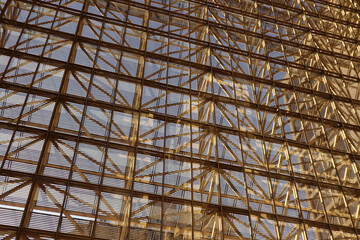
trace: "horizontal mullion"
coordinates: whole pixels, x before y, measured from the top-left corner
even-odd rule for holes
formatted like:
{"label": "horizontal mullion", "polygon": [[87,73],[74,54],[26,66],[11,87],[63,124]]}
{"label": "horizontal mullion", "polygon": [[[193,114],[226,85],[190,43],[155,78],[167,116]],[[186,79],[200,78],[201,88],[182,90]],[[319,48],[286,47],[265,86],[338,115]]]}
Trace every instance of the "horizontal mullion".
{"label": "horizontal mullion", "polygon": [[[223,10],[245,16],[250,17],[256,19],[260,19],[267,22],[275,22],[280,25],[291,27],[299,30],[303,30],[308,31],[313,30],[316,34],[321,35],[325,35],[329,37],[342,40],[346,42],[355,43],[359,42],[357,40],[338,35],[334,34],[330,34],[320,30],[315,30],[308,27],[303,26],[299,25],[275,18],[265,16],[260,14],[252,13],[239,9],[235,9],[235,8],[218,5],[211,3],[207,2],[207,5],[210,6]],[[151,10],[155,9],[154,10],[154,12],[161,12],[165,14],[169,14],[172,15],[174,14],[166,10],[156,7],[152,6],[148,6],[140,3],[134,3],[133,5]],[[190,19],[188,20],[197,19],[196,17],[188,16],[184,14],[176,13],[177,16],[183,15],[185,20],[186,18]],[[116,1],[123,2],[129,2],[129,0],[118,0]],[[202,21],[206,21],[207,20],[199,19]]]}
{"label": "horizontal mullion", "polygon": [[[320,53],[330,56],[335,56],[346,60],[350,60],[356,62],[360,62],[360,58],[356,57],[349,56],[342,54],[338,53],[334,53],[327,50],[313,47],[302,44],[291,42],[291,41],[262,34],[243,29],[239,29],[219,23],[214,23],[195,18],[196,17],[188,17],[183,14],[169,12],[162,9],[151,6],[140,4],[142,8],[146,9],[151,11],[153,7],[156,11],[164,12],[162,13],[166,14],[170,14],[170,16],[174,16],[188,20],[208,25],[213,27],[225,29],[243,34],[248,35],[259,38],[264,38],[276,42],[280,42],[285,45],[291,46],[295,46],[301,49],[313,51],[317,51]],[[140,27],[134,24],[116,21],[108,18],[100,17],[94,14],[84,12],[83,15],[87,18],[114,24],[131,26],[136,27]],[[310,31],[315,34],[324,36],[331,37],[331,34],[324,32],[318,33],[320,31],[309,28],[305,28],[306,32]],[[338,36],[334,39],[340,39],[346,41],[343,36],[339,36],[335,35]],[[357,44],[357,41],[349,38],[348,40],[352,43]],[[206,45],[208,43],[206,42],[195,39],[192,39],[201,42]],[[216,47],[220,47],[222,46],[211,43],[212,46]],[[170,34],[166,33],[163,35],[168,36],[175,35],[177,34]],[[230,47],[230,49],[234,49],[234,52],[238,50]],[[277,18],[276,22],[277,24],[279,20]],[[56,4],[52,7],[55,8]],[[8,21],[5,18],[4,21]],[[21,1],[27,2],[26,0]],[[126,2],[128,0],[123,0]],[[260,17],[265,17],[261,15]],[[162,31],[157,31],[160,33]]]}
{"label": "horizontal mullion", "polygon": [[[234,103],[233,99],[217,96],[217,101],[224,103],[229,103],[237,107],[247,107],[276,114],[277,112],[282,116],[294,117],[299,119],[303,118],[310,121],[319,123],[323,122],[330,126],[337,128],[342,125],[346,129],[350,129],[360,131],[360,126],[327,119],[281,109],[274,107],[266,106],[254,103],[238,100]],[[165,120],[165,115],[163,114],[154,112],[150,110],[137,109],[132,107],[118,105],[109,102],[99,101],[83,97],[81,97],[69,94],[61,94],[59,97],[60,102],[69,102],[96,107],[123,112],[127,112],[136,113],[140,110],[141,113],[146,115],[150,114],[160,120]],[[16,91],[27,92],[37,95],[52,98],[56,98],[59,93],[42,89],[37,89],[33,88],[29,91],[28,87],[13,83],[1,82],[0,87]],[[188,124],[192,123],[202,127],[208,128],[213,125],[196,120],[193,120],[175,116],[167,115],[167,121],[174,122],[178,122]],[[213,94],[196,91],[192,91],[185,94],[195,97],[199,97],[205,99],[210,99]],[[144,86],[155,87],[150,80],[143,80]],[[224,126],[217,125],[217,128],[225,130],[228,129],[232,129]],[[158,84],[158,88],[160,85],[160,89],[166,89],[166,84]],[[177,92],[179,93],[184,94],[184,92]]]}
{"label": "horizontal mullion", "polygon": [[[316,122],[321,122],[322,119],[328,124],[337,127],[340,123],[346,128],[360,130],[360,126],[350,124],[303,114],[280,109],[273,107],[266,106],[254,103],[237,100],[236,106],[242,106],[255,108],[259,108],[260,110],[269,111],[273,113],[280,113],[286,116],[288,115],[298,117],[305,116],[306,118]],[[49,64],[54,64],[65,69],[66,63],[61,61],[44,58],[35,55],[16,52],[16,51],[5,49],[0,49],[0,53],[2,52],[11,56],[13,52],[20,55],[17,57],[28,59],[37,62],[43,62]],[[141,83],[141,79],[134,77],[129,77],[122,74],[106,72],[102,70],[94,69],[95,74],[105,76],[111,77],[115,79],[120,79],[125,81],[139,84]],[[201,97],[205,99],[209,99],[212,98],[212,94],[194,90],[183,89],[175,86],[170,86],[170,90],[182,94],[188,94],[195,97]],[[335,95],[327,94],[314,91],[314,93],[316,95],[326,99],[332,99],[333,95],[335,100],[353,102],[359,106],[360,101],[358,101],[341,97],[339,98]],[[8,83],[3,81],[0,86],[6,87],[10,87],[14,90],[18,90],[24,92],[28,92],[29,90],[26,86],[22,86],[18,84]],[[166,89],[166,84],[154,83],[153,81],[144,79],[143,81],[143,85],[151,87],[156,87],[162,89]],[[42,96],[56,97],[57,93],[46,90],[34,89],[33,87],[30,91],[37,92]],[[91,68],[75,64],[69,64],[69,69],[78,70],[88,73],[92,72]],[[222,96],[217,96],[217,99],[225,103],[229,103],[233,104],[233,99]],[[97,101],[93,101],[95,106],[96,105],[102,106],[108,108],[112,108],[112,103],[108,103]],[[292,85],[279,84],[275,81],[275,86],[284,88],[285,86],[289,91],[293,91]],[[308,89],[295,88],[297,91],[305,93],[312,93],[312,91],[301,91]],[[82,97],[74,96],[76,97],[71,96],[69,101],[75,101],[70,99],[73,98],[83,102]],[[225,72],[231,75],[231,72]],[[66,94],[62,96],[66,98]],[[91,102],[92,100],[87,99]]]}
{"label": "horizontal mullion", "polygon": [[[65,187],[68,183],[70,187],[76,187],[95,191],[96,192],[103,191],[101,192],[118,193],[124,195],[130,195],[133,197],[144,198],[149,199],[155,201],[161,201],[195,206],[196,207],[204,207],[210,210],[220,209],[220,206],[224,212],[230,213],[234,213],[242,215],[255,215],[262,218],[269,219],[276,219],[278,216],[282,221],[291,222],[300,222],[301,218],[292,217],[270,213],[263,212],[249,209],[243,209],[234,207],[226,206],[221,206],[217,204],[211,203],[206,203],[194,200],[190,200],[183,198],[179,198],[168,196],[164,196],[155,194],[147,193],[139,191],[106,186],[101,186],[96,184],[90,183],[81,182],[79,181],[62,179],[48,176],[32,175],[28,173],[29,177],[35,178],[35,182],[50,184],[52,183],[55,184],[65,185]],[[354,230],[360,231],[360,229],[334,224],[323,223],[305,219],[304,220],[305,223],[310,225],[328,229],[329,226],[349,232],[354,232]],[[20,176],[16,171],[8,170],[4,170],[1,175],[10,176]]]}
{"label": "horizontal mullion", "polygon": [[[284,4],[275,2],[276,1],[260,0],[256,0],[256,2],[262,3],[271,6],[277,7],[288,10],[298,13],[304,13],[312,18],[323,19],[337,23],[338,23],[350,26],[357,28],[360,28],[360,24],[359,24],[352,22],[345,21],[341,19],[332,17],[325,15],[319,14],[305,10],[288,6]],[[357,13],[355,9],[347,8],[352,10],[354,10],[350,12]],[[329,4],[328,2],[325,4]]]}
{"label": "horizontal mullion", "polygon": [[[272,63],[279,64],[285,66],[290,66],[302,70],[304,70],[318,74],[323,74],[331,77],[340,78],[350,81],[359,82],[360,80],[359,78],[330,71],[308,66],[271,57],[259,54],[249,52],[242,50],[237,49],[230,47],[225,47],[225,49],[231,53],[238,54],[245,57],[250,57],[264,61]],[[74,35],[54,30],[44,28],[28,24],[20,23],[12,20],[4,19],[4,22],[16,26],[23,26],[23,28],[31,29],[37,31],[45,33],[64,38],[70,40],[74,40]],[[135,49],[129,47],[123,46],[119,46],[115,44],[102,41],[100,42],[100,46],[107,47],[114,49],[124,49],[124,51],[136,53],[141,55],[145,54],[143,50]],[[223,46],[211,43],[206,43],[206,42],[193,39],[190,39],[190,44],[192,40],[195,45],[199,43],[205,47],[209,47],[213,50],[225,51]],[[76,36],[74,41],[77,41],[96,45],[99,41],[94,39],[89,38],[80,36]],[[183,65],[188,65],[188,60],[174,59],[172,57],[168,57],[173,62],[177,62]],[[151,55],[155,58],[159,58],[165,60],[167,56],[162,55],[149,52],[147,52],[147,55]],[[215,68],[210,66],[191,62],[192,66],[202,68]],[[360,62],[360,59],[342,55],[341,57],[346,60],[350,59],[357,62]],[[169,37],[167,33],[161,31],[155,30],[157,35],[161,35],[165,37]],[[231,70],[224,69],[220,69],[220,71],[228,72],[229,76],[230,75]],[[333,54],[329,52],[326,52],[326,55],[333,56]],[[321,50],[319,52],[323,53],[327,50]],[[149,28],[149,29],[151,33],[152,28]],[[239,73],[234,72],[235,75]],[[334,54],[340,57],[338,54]]]}
{"label": "horizontal mullion", "polygon": [[[61,139],[89,144],[104,147],[108,146],[109,148],[133,152],[155,156],[162,157],[164,156],[164,152],[159,150],[152,150],[148,148],[144,148],[140,145],[136,146],[132,146],[124,144],[111,142],[107,143],[107,141],[98,139],[93,139],[75,135],[53,131],[48,131],[27,126],[18,126],[18,131],[26,132],[45,136],[47,131],[51,140]],[[219,162],[220,163],[205,160],[195,157],[189,157],[187,156],[174,154],[170,152],[165,152],[165,156],[170,159],[188,162],[192,162],[209,166],[217,167],[217,165],[223,169],[231,170],[240,172],[244,171],[251,174],[266,176],[270,176],[277,179],[283,179],[283,180],[300,182],[313,185],[315,178],[307,179],[300,177],[267,171],[241,166],[237,166]],[[318,181],[321,186],[338,190],[342,188],[348,192],[360,194],[360,189],[346,186],[340,186],[335,184]],[[274,142],[283,143],[287,142],[291,146],[295,146],[303,148],[307,148],[307,145],[296,142],[286,141],[282,139],[273,139],[268,137],[263,140]],[[0,122],[0,127],[15,131],[16,125],[14,124],[6,123]],[[240,132],[240,136],[254,138],[261,138],[261,136],[254,136],[251,134]],[[322,147],[312,146],[312,148],[326,150],[328,149]],[[333,149],[333,153],[341,154],[343,153]],[[352,154],[359,159],[360,159],[360,155]],[[1,171],[9,171],[11,170],[1,169]]]}
{"label": "horizontal mullion", "polygon": [[[232,53],[238,53],[243,56],[248,57],[252,57],[266,61],[286,66],[290,66],[298,69],[305,70],[319,74],[322,74],[337,78],[343,79],[354,82],[359,82],[360,79],[350,76],[324,70],[299,64],[265,56],[259,54],[255,54],[243,51],[230,48]],[[236,76],[243,77],[250,80],[254,79],[260,80],[261,78],[243,74],[237,72],[233,72],[229,70],[222,69],[200,64],[191,61],[191,65],[193,67],[210,71],[211,68],[216,72],[228,75],[232,75],[232,73]],[[141,50],[135,49],[128,47],[122,47],[115,44],[105,42],[101,41],[99,46],[108,47],[114,49],[122,50],[134,53],[143,56],[145,52]],[[190,62],[186,60],[183,60],[154,53],[146,52],[147,55],[155,59],[166,60],[188,66]],[[62,37],[68,39],[68,40],[73,39],[73,35],[66,33],[53,30],[51,32],[52,35]],[[93,39],[77,36],[75,39],[80,42],[82,42],[96,45],[98,41]],[[32,28],[37,31],[48,33],[50,34],[50,30],[35,26],[26,24],[24,27],[32,29]],[[212,45],[211,48],[217,50],[224,51],[223,47],[214,45]],[[10,20],[5,20],[14,25],[18,24],[17,22]],[[263,79],[264,81],[273,82],[277,85],[276,81],[268,79]],[[5,51],[15,51],[8,49],[0,49],[5,55]],[[18,54],[22,55],[27,53],[18,52]],[[10,55],[9,53],[6,55]],[[360,99],[358,102],[360,103]],[[299,87],[296,88],[300,89]],[[344,99],[343,97],[340,98]]]}

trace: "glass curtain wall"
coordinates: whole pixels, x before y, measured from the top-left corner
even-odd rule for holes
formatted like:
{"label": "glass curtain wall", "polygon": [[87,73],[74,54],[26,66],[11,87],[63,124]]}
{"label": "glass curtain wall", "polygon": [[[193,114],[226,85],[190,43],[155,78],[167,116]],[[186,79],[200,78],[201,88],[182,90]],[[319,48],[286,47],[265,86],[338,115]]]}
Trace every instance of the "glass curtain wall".
{"label": "glass curtain wall", "polygon": [[0,239],[129,239],[133,240],[238,239],[312,240],[317,239],[360,239],[360,6],[357,0],[141,0],[134,1],[123,0],[0,0]]}

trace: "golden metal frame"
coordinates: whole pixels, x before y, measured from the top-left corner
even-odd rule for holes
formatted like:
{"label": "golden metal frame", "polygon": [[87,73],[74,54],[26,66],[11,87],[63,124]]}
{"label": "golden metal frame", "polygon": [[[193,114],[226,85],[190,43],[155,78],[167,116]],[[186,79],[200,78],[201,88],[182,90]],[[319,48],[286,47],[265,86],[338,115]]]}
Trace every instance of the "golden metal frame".
{"label": "golden metal frame", "polygon": [[297,239],[359,239],[360,223],[360,3],[350,0],[240,0],[199,0],[114,0],[50,0],[46,1],[0,0],[0,239]]}

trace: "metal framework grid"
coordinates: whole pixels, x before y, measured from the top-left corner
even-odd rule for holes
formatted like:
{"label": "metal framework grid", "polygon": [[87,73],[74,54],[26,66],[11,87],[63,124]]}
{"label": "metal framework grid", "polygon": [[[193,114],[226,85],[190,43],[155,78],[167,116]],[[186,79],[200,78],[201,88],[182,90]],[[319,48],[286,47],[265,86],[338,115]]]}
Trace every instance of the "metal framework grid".
{"label": "metal framework grid", "polygon": [[286,239],[360,239],[360,233],[360,25],[360,7],[358,2],[349,0],[200,0],[140,0],[136,1],[74,0],[0,0],[0,221],[0,239]]}

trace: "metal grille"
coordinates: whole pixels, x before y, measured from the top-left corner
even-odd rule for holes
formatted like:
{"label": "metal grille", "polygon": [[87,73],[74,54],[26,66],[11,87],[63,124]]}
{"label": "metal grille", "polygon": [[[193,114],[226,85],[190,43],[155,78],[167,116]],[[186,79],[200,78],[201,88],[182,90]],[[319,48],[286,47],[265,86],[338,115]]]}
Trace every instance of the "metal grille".
{"label": "metal grille", "polygon": [[0,239],[174,239],[178,240],[193,239],[359,239],[360,222],[360,4],[353,0],[200,0],[112,0],[0,0]]}

